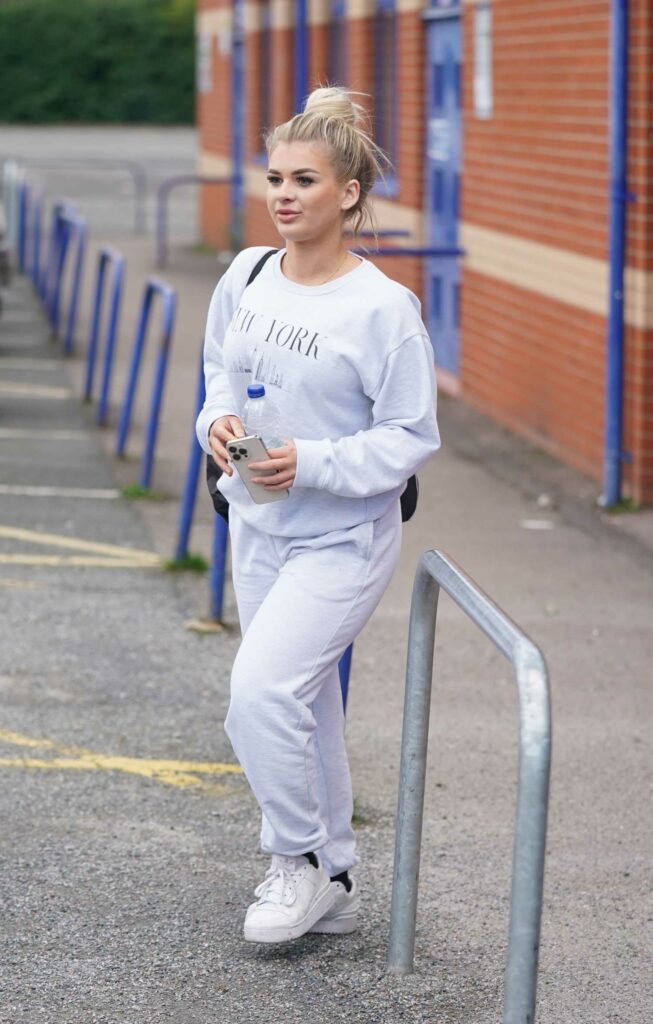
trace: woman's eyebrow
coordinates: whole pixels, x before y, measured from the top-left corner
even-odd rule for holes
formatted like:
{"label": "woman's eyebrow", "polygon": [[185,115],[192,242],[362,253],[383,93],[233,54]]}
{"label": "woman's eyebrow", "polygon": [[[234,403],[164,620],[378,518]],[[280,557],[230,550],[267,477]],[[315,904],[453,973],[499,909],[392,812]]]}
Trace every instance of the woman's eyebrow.
{"label": "woman's eyebrow", "polygon": [[[310,168],[302,168],[290,172],[295,175],[310,173],[319,174],[320,172],[314,169]],[[280,172],[273,168],[269,168],[268,171],[269,174],[276,174],[280,176],[281,172]]]}

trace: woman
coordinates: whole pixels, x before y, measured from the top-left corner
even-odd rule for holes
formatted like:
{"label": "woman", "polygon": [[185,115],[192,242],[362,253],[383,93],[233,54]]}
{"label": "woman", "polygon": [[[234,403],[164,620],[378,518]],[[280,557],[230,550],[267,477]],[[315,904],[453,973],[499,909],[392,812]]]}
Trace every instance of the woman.
{"label": "woman", "polygon": [[[205,348],[206,402],[197,423],[199,442],[223,470],[219,488],[229,500],[233,576],[243,639],[232,670],[230,705],[225,728],[262,811],[261,846],[272,862],[245,917],[245,939],[261,942],[291,941],[308,931],[349,932],[357,926],[358,898],[350,869],[357,863],[338,665],[341,655],[365,625],[387,587],[398,560],[401,539],[400,496],[408,479],[439,446],[432,351],[415,296],[345,247],[345,226],[357,232],[368,215],[368,199],[384,157],[361,127],[364,113],[344,88],[319,88],[310,95],[303,112],[271,132],[266,140],[269,160],[267,206],[286,247],[272,256],[249,287],[246,281],[266,250],[254,247],[240,252],[218,284],[209,309]],[[287,500],[255,505],[228,459],[225,443],[246,434],[240,417],[251,380],[265,384],[292,438],[269,452],[276,473],[256,479],[269,490],[290,490]]]}

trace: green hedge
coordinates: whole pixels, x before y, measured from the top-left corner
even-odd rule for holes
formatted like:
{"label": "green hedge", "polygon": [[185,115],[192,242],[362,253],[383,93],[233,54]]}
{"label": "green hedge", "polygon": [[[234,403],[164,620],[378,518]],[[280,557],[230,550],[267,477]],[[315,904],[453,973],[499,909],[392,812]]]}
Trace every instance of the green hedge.
{"label": "green hedge", "polygon": [[0,121],[7,123],[100,122],[176,124],[194,121],[194,0],[6,0],[0,4]]}

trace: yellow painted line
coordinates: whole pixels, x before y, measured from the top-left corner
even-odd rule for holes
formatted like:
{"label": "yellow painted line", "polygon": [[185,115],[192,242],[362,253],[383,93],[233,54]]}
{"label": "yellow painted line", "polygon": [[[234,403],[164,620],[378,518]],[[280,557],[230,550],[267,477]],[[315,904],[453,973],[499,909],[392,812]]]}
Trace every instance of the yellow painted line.
{"label": "yellow painted line", "polygon": [[119,559],[99,556],[52,555],[8,554],[0,554],[0,564],[52,567],[63,567],[67,566],[127,569],[156,569],[161,562],[141,558],[129,559],[123,558]]}
{"label": "yellow painted line", "polygon": [[0,393],[5,394],[13,394],[28,397],[50,398],[60,400],[71,398],[74,392],[66,388],[36,385],[13,382],[0,381]]}
{"label": "yellow painted line", "polygon": [[29,530],[22,528],[0,525],[0,536],[16,540],[20,540],[35,544],[92,552],[96,554],[105,554],[117,558],[139,559],[145,561],[149,560],[157,564],[160,560],[158,555],[152,552],[140,549],[130,548],[94,541],[84,540],[65,535],[61,535],[40,531]]}
{"label": "yellow painted line", "polygon": [[242,769],[238,764],[135,758],[102,754],[82,748],[70,747],[45,738],[35,738],[5,730],[0,730],[0,743],[33,749],[50,750],[59,756],[50,758],[30,757],[0,757],[0,766],[49,770],[117,771],[146,778],[179,788],[198,788],[212,792],[226,792],[228,788],[208,781],[200,776],[243,775]]}

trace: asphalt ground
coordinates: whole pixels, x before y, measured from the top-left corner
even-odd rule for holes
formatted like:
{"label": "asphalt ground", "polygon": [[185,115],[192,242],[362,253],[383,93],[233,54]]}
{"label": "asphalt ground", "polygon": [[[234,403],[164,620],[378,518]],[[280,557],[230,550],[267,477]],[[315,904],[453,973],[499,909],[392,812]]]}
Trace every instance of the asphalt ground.
{"label": "asphalt ground", "polygon": [[[549,663],[553,687],[554,749],[537,1020],[549,1024],[649,1023],[652,1000],[651,645],[651,548],[594,509],[594,486],[455,403],[442,401],[443,449],[421,476],[420,508],[405,530],[401,567],[375,616],[355,646],[347,730],[356,798],[363,914],[359,931],[348,937],[309,936],[289,946],[264,948],[242,942],[241,918],[266,864],[257,851],[258,813],[222,732],[230,666],[238,641],[230,589],[223,633],[203,637],[183,627],[206,606],[206,579],[165,574],[155,563],[170,553],[190,428],[197,322],[216,269],[191,267],[175,266],[181,302],[174,386],[168,389],[157,480],[171,493],[169,501],[139,506],[108,494],[134,475],[141,423],[137,422],[131,460],[119,465],[110,455],[112,432],[98,433],[78,397],[81,362],[59,358],[26,281],[13,283],[0,324],[0,632],[0,772],[2,776],[0,1022],[133,1024],[156,1022],[411,1022],[484,1024],[501,1019],[517,751],[517,705],[510,667],[444,597],[439,612],[415,973],[401,980],[385,971],[408,608],[414,570],[422,550],[447,550],[541,646]],[[101,491],[92,496],[10,494],[6,489],[35,486]],[[134,244],[129,272],[146,273],[147,257]],[[201,504],[199,538],[205,545],[210,517]]]}

